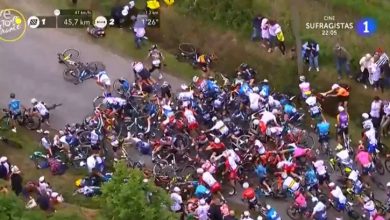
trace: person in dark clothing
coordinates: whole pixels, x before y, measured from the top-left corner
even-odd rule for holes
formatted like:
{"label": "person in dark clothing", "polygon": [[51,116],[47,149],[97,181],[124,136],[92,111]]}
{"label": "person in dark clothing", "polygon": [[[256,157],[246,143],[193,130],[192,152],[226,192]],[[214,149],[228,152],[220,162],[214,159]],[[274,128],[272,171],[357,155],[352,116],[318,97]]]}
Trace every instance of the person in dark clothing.
{"label": "person in dark clothing", "polygon": [[78,0],[72,0],[73,5],[77,5]]}
{"label": "person in dark clothing", "polygon": [[208,213],[210,220],[223,220],[223,216],[221,210],[221,206],[219,198],[215,197],[212,201],[210,205],[210,207]]}
{"label": "person in dark clothing", "polygon": [[11,177],[11,183],[12,189],[18,197],[20,193],[21,193],[23,188],[22,185],[23,180],[21,175],[19,174],[21,173],[18,167],[17,166],[13,166],[11,169],[12,172]]}
{"label": "person in dark clothing", "polygon": [[0,178],[5,179],[3,180],[8,180],[9,176],[11,172],[11,166],[9,162],[8,161],[7,157],[4,156],[0,158]]}
{"label": "person in dark clothing", "polygon": [[230,214],[224,217],[223,220],[239,220],[235,217],[235,213],[234,210],[230,210]]}
{"label": "person in dark clothing", "polygon": [[251,37],[252,41],[261,40],[261,24],[263,17],[264,16],[258,15],[253,19],[253,21],[252,26],[253,24],[253,30],[252,35]]}
{"label": "person in dark clothing", "polygon": [[54,211],[50,202],[50,198],[49,197],[46,193],[41,193],[43,194],[39,194],[37,199],[36,201],[39,206],[41,210],[43,210],[47,212],[51,212]]}

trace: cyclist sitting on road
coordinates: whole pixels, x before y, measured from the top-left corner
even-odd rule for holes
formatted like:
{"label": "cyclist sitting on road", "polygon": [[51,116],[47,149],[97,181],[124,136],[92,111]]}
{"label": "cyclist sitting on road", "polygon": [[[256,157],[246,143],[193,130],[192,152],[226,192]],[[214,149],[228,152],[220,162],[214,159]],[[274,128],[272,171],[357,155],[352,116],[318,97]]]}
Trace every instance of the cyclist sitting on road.
{"label": "cyclist sitting on road", "polygon": [[289,191],[293,193],[294,193],[300,189],[300,184],[293,178],[286,173],[284,171],[281,175],[281,176],[283,180],[282,189],[285,191]]}
{"label": "cyclist sitting on road", "polygon": [[157,69],[159,72],[159,77],[157,77],[161,80],[163,77],[161,70],[162,67],[161,62],[165,59],[163,55],[159,50],[157,46],[158,45],[152,45],[151,49],[150,49],[147,57],[152,59],[152,67],[153,68],[149,69],[150,74],[151,73],[155,70]]}
{"label": "cyclist sitting on road", "polygon": [[316,197],[312,197],[312,202],[314,203],[314,207],[311,216],[311,218],[315,220],[327,220],[327,214],[326,212],[327,208],[325,204],[317,199]]}
{"label": "cyclist sitting on road", "polygon": [[299,78],[300,83],[299,84],[299,88],[301,92],[301,98],[302,96],[303,100],[306,100],[311,94],[311,90],[310,83],[306,81],[306,80],[305,76],[301,75]]}
{"label": "cyclist sitting on road", "polygon": [[197,169],[197,173],[199,176],[199,183],[209,188],[212,193],[217,193],[221,196],[222,200],[224,197],[222,196],[221,189],[221,184],[218,182],[217,181],[210,172],[205,171],[201,168],[199,168]]}
{"label": "cyclist sitting on road", "polygon": [[111,90],[111,81],[106,71],[101,71],[95,76],[96,80],[96,82],[101,88],[103,90],[107,92],[110,92]]}
{"label": "cyclist sitting on road", "polygon": [[[333,84],[330,90],[324,93],[320,93],[324,96],[337,97],[339,102],[339,105],[343,106],[344,108],[348,108],[347,107],[349,96],[349,91],[346,89],[342,87],[338,84]],[[331,94],[333,95],[328,95]]]}
{"label": "cyclist sitting on road", "polygon": [[296,191],[294,194],[294,204],[300,211],[300,213],[304,213],[306,211],[307,207],[307,202],[305,197],[300,191]]}
{"label": "cyclist sitting on road", "polygon": [[246,183],[243,183],[243,188],[244,190],[242,194],[242,200],[248,202],[248,207],[250,210],[254,210],[256,208],[258,200],[257,202],[257,200],[255,190],[251,187],[250,187],[248,182],[244,182]]}
{"label": "cyclist sitting on road", "polygon": [[15,98],[15,94],[11,92],[10,97],[10,101],[8,104],[8,108],[11,118],[10,122],[12,130],[12,132],[16,133],[16,120],[22,113],[22,107],[24,110],[24,108],[21,103],[21,101]]}
{"label": "cyclist sitting on road", "polygon": [[[31,103],[33,106],[32,110],[33,114],[38,115],[42,123],[46,123],[47,126],[50,126],[49,121],[49,119],[50,115],[45,103],[43,102],[38,102],[38,100],[34,98],[32,98],[31,101]],[[43,132],[43,130],[41,128],[36,131],[39,133]]]}
{"label": "cyclist sitting on road", "polygon": [[266,183],[267,177],[267,168],[260,163],[256,166],[255,171],[255,172],[258,178],[260,183],[260,187],[264,186],[266,190],[265,193],[267,194],[271,193],[272,190],[271,189],[267,182]]}
{"label": "cyclist sitting on road", "polygon": [[343,142],[341,140],[345,141],[347,140],[343,140],[343,133],[346,137],[348,134],[349,114],[347,112],[342,106],[339,106],[338,109],[339,114],[337,116],[337,125],[336,123],[338,138],[338,142],[341,143]]}
{"label": "cyclist sitting on road", "polygon": [[356,163],[362,167],[362,171],[364,175],[365,175],[369,174],[371,170],[373,165],[372,161],[373,161],[371,154],[364,150],[364,146],[359,146],[358,151],[355,157],[355,161],[358,162]]}
{"label": "cyclist sitting on road", "polygon": [[324,117],[322,117],[322,121],[319,122],[316,127],[317,134],[319,137],[319,143],[328,142],[329,140],[330,124],[326,121]]}
{"label": "cyclist sitting on road", "polygon": [[340,187],[335,185],[335,183],[332,182],[328,185],[330,189],[330,201],[332,201],[334,206],[337,211],[341,211],[345,209],[346,207],[347,199],[343,193]]}
{"label": "cyclist sitting on road", "polygon": [[374,217],[377,213],[377,212],[374,201],[367,196],[364,196],[363,199],[363,207],[364,213],[368,215],[370,220],[374,219]]}
{"label": "cyclist sitting on road", "polygon": [[268,203],[266,206],[266,220],[281,220],[281,218],[277,212],[276,209],[272,208]]}

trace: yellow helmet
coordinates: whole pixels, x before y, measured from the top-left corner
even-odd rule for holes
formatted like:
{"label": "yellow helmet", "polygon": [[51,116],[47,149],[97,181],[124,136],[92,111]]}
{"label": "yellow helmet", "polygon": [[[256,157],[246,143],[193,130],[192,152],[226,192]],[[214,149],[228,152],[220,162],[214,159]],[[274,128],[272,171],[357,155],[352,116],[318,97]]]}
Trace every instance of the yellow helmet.
{"label": "yellow helmet", "polygon": [[169,6],[174,4],[174,0],[164,0],[165,4]]}
{"label": "yellow helmet", "polygon": [[81,187],[82,181],[82,179],[78,179],[75,181],[75,185],[78,187]]}
{"label": "yellow helmet", "polygon": [[155,0],[148,0],[147,3],[147,7],[152,10],[154,10],[160,8],[160,4],[159,1]]}
{"label": "yellow helmet", "polygon": [[339,143],[336,147],[335,149],[336,151],[340,151],[343,150],[344,147]]}

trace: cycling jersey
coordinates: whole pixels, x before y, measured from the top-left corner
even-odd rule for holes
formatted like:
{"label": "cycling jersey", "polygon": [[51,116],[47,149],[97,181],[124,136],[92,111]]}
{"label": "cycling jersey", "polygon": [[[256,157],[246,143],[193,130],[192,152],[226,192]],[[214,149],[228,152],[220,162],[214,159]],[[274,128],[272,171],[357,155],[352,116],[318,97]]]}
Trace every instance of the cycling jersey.
{"label": "cycling jersey", "polygon": [[314,216],[314,219],[317,220],[325,220],[327,218],[326,209],[326,205],[324,204],[320,201],[318,201],[313,208],[313,212],[312,212]]}
{"label": "cycling jersey", "polygon": [[330,124],[328,122],[324,121],[321,121],[323,122],[317,124],[317,131],[320,137],[321,136],[325,136],[329,134],[330,128]]}
{"label": "cycling jersey", "polygon": [[137,62],[137,63],[133,65],[133,69],[135,73],[140,73],[144,68],[143,64],[141,62]]}
{"label": "cycling jersey", "polygon": [[349,116],[347,112],[345,111],[340,112],[337,116],[337,119],[339,128],[348,128]]}
{"label": "cycling jersey", "polygon": [[322,160],[318,160],[312,164],[314,165],[314,166],[318,175],[322,176],[326,174],[327,170],[326,172],[326,166],[325,168],[324,161]]}
{"label": "cycling jersey", "polygon": [[331,194],[335,200],[336,199],[340,204],[346,204],[347,200],[339,186],[336,186],[331,192]]}
{"label": "cycling jersey", "polygon": [[245,189],[242,194],[242,199],[244,200],[248,200],[250,201],[256,198],[256,196],[255,192],[253,188],[249,187],[250,188]]}
{"label": "cycling jersey", "polygon": [[255,172],[257,176],[263,178],[261,177],[266,177],[267,175],[267,171],[265,166],[264,168],[264,166],[260,164],[256,166],[255,171]]}
{"label": "cycling jersey", "polygon": [[48,114],[49,112],[46,107],[42,102],[38,102],[38,103],[34,105],[33,109],[36,111],[38,111],[40,115],[44,116]]}
{"label": "cycling jersey", "polygon": [[292,177],[288,176],[283,182],[283,189],[288,190],[292,190],[290,191],[294,192],[298,190],[300,186],[298,182],[295,181]]}
{"label": "cycling jersey", "polygon": [[157,114],[158,110],[158,109],[157,105],[152,103],[148,103],[145,107],[145,109],[147,113],[147,115],[149,115],[151,117],[155,116]]}
{"label": "cycling jersey", "polygon": [[366,168],[370,167],[371,165],[371,156],[368,152],[364,151],[360,151],[356,156],[356,161],[362,166]]}
{"label": "cycling jersey", "polygon": [[172,109],[169,105],[164,105],[163,108],[163,113],[166,118],[169,118],[175,115]]}
{"label": "cycling jersey", "polygon": [[313,118],[315,118],[321,115],[321,110],[319,106],[315,105],[311,106],[310,105],[309,110],[310,116]]}
{"label": "cycling jersey", "polygon": [[138,139],[138,141],[136,141],[136,146],[139,151],[143,154],[146,155],[150,153],[151,147],[149,143],[147,142],[141,141],[143,140]]}
{"label": "cycling jersey", "polygon": [[184,102],[185,101],[190,101],[194,99],[193,95],[193,91],[187,91],[185,92],[181,92],[178,94],[178,98],[179,100]]}
{"label": "cycling jersey", "polygon": [[14,99],[13,99],[9,102],[8,107],[12,114],[17,114],[21,112],[21,104],[20,100]]}
{"label": "cycling jersey", "polygon": [[269,122],[273,121],[276,121],[276,117],[273,113],[268,111],[264,111],[262,114],[260,121],[262,121],[266,126]]}
{"label": "cycling jersey", "polygon": [[264,84],[260,86],[262,87],[261,88],[260,93],[264,93],[266,98],[267,97],[270,95],[270,86],[268,84]]}
{"label": "cycling jersey", "polygon": [[127,102],[126,100],[118,97],[106,97],[103,101],[103,103],[107,104],[109,108],[110,107],[114,109],[119,109],[125,106]]}
{"label": "cycling jersey", "polygon": [[367,213],[368,213],[371,218],[377,213],[377,211],[375,207],[375,203],[371,200],[368,200],[370,201],[364,203],[363,207],[366,212]]}
{"label": "cycling jersey", "polygon": [[284,113],[288,115],[289,117],[293,116],[296,112],[296,108],[292,105],[291,104],[288,104],[284,105]]}
{"label": "cycling jersey", "polygon": [[373,128],[373,124],[371,119],[367,119],[362,122],[362,127],[365,129],[369,129]]}
{"label": "cycling jersey", "polygon": [[306,171],[305,176],[305,180],[307,184],[307,185],[312,186],[318,183],[318,181],[315,171],[312,169],[308,169],[310,170]]}
{"label": "cycling jersey", "polygon": [[213,93],[218,93],[220,89],[219,88],[219,87],[215,81],[210,80],[206,80],[206,91]]}
{"label": "cycling jersey", "polygon": [[222,134],[227,134],[229,132],[229,128],[226,126],[222,120],[217,121],[216,124],[209,130],[217,130]]}
{"label": "cycling jersey", "polygon": [[99,72],[96,76],[97,78],[97,82],[103,85],[110,86],[111,84],[111,82],[106,72],[105,71],[101,71],[103,72]]}
{"label": "cycling jersey", "polygon": [[250,104],[250,108],[252,111],[256,111],[260,109],[260,106],[259,101],[261,98],[261,96],[260,95],[256,93],[250,92],[248,95]]}
{"label": "cycling jersey", "polygon": [[294,201],[296,205],[297,204],[300,208],[306,208],[307,206],[306,197],[305,199],[304,195],[301,194],[303,193],[299,193],[299,194],[295,199]]}
{"label": "cycling jersey", "polygon": [[196,187],[196,189],[194,194],[197,198],[201,199],[199,198],[205,198],[210,192],[206,187],[200,184]]}
{"label": "cycling jersey", "polygon": [[274,208],[270,208],[272,209],[267,210],[266,215],[266,220],[281,220],[281,218]]}
{"label": "cycling jersey", "polygon": [[300,87],[301,94],[303,98],[307,98],[311,93],[310,84],[309,82],[303,82],[299,84],[299,89]]}
{"label": "cycling jersey", "polygon": [[336,95],[339,96],[343,97],[347,97],[349,96],[349,92],[344,88],[343,87],[339,87],[336,92]]}
{"label": "cycling jersey", "polygon": [[188,109],[186,109],[183,114],[184,114],[185,117],[188,123],[191,124],[196,123],[196,119],[194,115],[194,112],[192,110]]}
{"label": "cycling jersey", "polygon": [[212,175],[212,174],[208,172],[204,172],[202,175],[201,180],[201,182],[203,182],[209,187],[210,187],[212,193],[219,192],[217,191],[221,190],[221,186],[215,179]]}

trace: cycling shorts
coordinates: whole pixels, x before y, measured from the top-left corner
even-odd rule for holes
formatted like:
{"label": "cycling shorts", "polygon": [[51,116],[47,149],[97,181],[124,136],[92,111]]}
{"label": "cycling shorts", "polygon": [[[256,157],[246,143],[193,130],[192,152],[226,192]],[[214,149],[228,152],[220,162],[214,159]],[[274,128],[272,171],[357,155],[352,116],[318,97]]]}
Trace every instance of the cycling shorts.
{"label": "cycling shorts", "polygon": [[20,111],[18,112],[14,112],[10,111],[10,113],[11,119],[16,120],[20,115],[21,117],[21,112]]}
{"label": "cycling shorts", "polygon": [[376,153],[377,144],[368,144],[367,151],[367,152],[372,154],[375,153]]}

